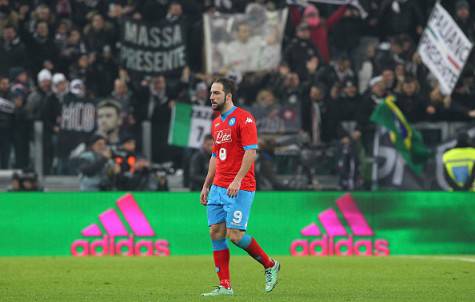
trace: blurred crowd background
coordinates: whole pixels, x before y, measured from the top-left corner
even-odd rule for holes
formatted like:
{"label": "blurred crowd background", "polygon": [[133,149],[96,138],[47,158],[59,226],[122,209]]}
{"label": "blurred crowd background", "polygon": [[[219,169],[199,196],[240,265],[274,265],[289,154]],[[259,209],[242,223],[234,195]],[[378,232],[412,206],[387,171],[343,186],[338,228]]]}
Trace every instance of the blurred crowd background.
{"label": "blurred crowd background", "polygon": [[[410,123],[456,123],[462,128],[472,125],[475,118],[475,59],[472,54],[452,94],[443,95],[435,78],[422,63],[416,49],[436,0],[361,0],[345,6],[302,1],[190,0],[60,0],[54,1],[0,0],[0,169],[13,171],[10,190],[42,190],[46,178],[62,175],[74,177],[81,190],[167,190],[171,188],[199,190],[206,174],[213,139],[203,134],[200,149],[173,145],[168,140],[173,109],[178,102],[207,107],[210,82],[218,76],[232,77],[239,86],[234,102],[255,114],[260,135],[259,159],[256,165],[259,190],[370,189],[372,185],[373,143],[375,128],[370,121],[371,111],[389,95],[394,95],[398,106]],[[137,71],[136,52],[124,52],[129,42],[123,30],[132,30],[140,40],[141,27],[123,27],[126,21],[128,25],[161,22],[171,25],[174,42],[182,44],[184,52],[173,59],[173,66],[159,72]],[[470,40],[475,38],[475,0],[440,1]],[[272,16],[272,12],[286,12],[277,16],[286,22],[259,34],[262,16]],[[255,17],[245,22],[236,17],[234,24],[211,22],[227,16],[241,14]],[[449,138],[427,132],[423,139],[431,147]],[[219,31],[211,38],[207,38],[206,31],[214,25]],[[152,41],[136,40],[137,45],[146,46]],[[162,44],[168,38],[162,30]],[[253,61],[259,50],[260,60]]]}

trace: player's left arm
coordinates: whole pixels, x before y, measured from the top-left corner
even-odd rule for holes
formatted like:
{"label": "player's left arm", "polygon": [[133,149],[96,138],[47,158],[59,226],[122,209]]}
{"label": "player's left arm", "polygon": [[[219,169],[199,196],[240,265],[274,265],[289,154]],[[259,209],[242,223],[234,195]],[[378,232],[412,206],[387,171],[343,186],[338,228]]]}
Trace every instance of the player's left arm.
{"label": "player's left arm", "polygon": [[242,146],[245,152],[242,160],[240,168],[233,181],[228,187],[227,194],[231,197],[235,197],[240,189],[242,180],[246,175],[254,162],[256,160],[257,154],[256,150],[258,147],[257,130],[255,120],[252,115],[248,114],[241,120],[240,120],[238,125],[241,138]]}

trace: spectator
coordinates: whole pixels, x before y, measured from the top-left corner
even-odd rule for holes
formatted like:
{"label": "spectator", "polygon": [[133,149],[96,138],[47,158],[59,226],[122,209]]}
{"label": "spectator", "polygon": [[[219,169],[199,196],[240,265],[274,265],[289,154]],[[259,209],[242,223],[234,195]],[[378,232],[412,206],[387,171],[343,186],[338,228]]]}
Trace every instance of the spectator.
{"label": "spectator", "polygon": [[310,86],[308,94],[308,103],[309,107],[308,110],[303,110],[303,129],[307,131],[311,136],[311,142],[315,145],[324,142],[328,142],[335,137],[336,127],[330,128],[329,126],[331,121],[335,121],[337,119],[330,115],[337,113],[329,110],[329,105],[325,89],[323,85],[315,85]]}
{"label": "spectator", "polygon": [[470,13],[470,7],[468,1],[464,0],[457,0],[455,6],[455,20],[457,24],[465,34],[471,41],[474,41],[475,35],[474,37],[475,32],[474,23],[473,19]]}
{"label": "spectator", "polygon": [[275,140],[271,139],[264,139],[259,142],[259,150],[258,157],[256,163],[256,178],[257,186],[259,190],[271,191],[280,190],[289,190],[290,188],[282,183],[277,177],[277,176],[274,158],[275,146]]}
{"label": "spectator", "polygon": [[179,162],[178,157],[180,156],[180,152],[173,147],[168,145],[168,135],[171,117],[171,110],[174,105],[173,94],[168,88],[166,78],[163,76],[157,76],[148,81],[144,81],[138,99],[144,100],[136,105],[136,109],[139,125],[145,120],[151,121],[152,125],[152,138],[153,136],[152,146],[153,162],[161,163],[169,161]]}
{"label": "spectator", "polygon": [[194,153],[191,158],[189,165],[189,169],[190,187],[191,191],[200,191],[202,187],[207,174],[209,160],[211,156],[213,145],[213,137],[209,134],[205,136],[200,150]]}
{"label": "spectator", "polygon": [[122,125],[126,125],[126,128],[132,127],[135,123],[135,119],[133,115],[134,111],[132,105],[136,103],[131,92],[128,87],[127,82],[122,79],[118,78],[114,82],[114,88],[110,96],[110,98],[118,103],[122,107],[121,113]]}
{"label": "spectator", "polygon": [[457,139],[457,143],[455,147],[446,151],[443,155],[444,175],[452,191],[470,191],[475,192],[475,148],[470,143],[470,137],[465,133],[461,133]]}
{"label": "spectator", "polygon": [[373,111],[376,106],[383,102],[387,94],[385,88],[385,84],[384,80],[382,76],[374,77],[370,82],[370,90],[363,96],[363,100],[361,106],[358,110],[356,114],[356,119],[358,124],[360,128],[365,129],[369,124],[369,120],[371,115]]}
{"label": "spectator", "polygon": [[380,33],[382,38],[386,38],[401,34],[408,34],[415,39],[419,35],[422,33],[423,29],[424,20],[422,12],[417,1],[395,0],[384,0],[381,4],[379,15]]}
{"label": "spectator", "polygon": [[362,184],[362,180],[361,176],[360,167],[361,163],[358,154],[358,150],[354,135],[344,134],[340,141],[337,151],[337,169],[339,176],[339,182],[341,189],[345,191],[354,190],[360,188]]}
{"label": "spectator", "polygon": [[12,86],[11,91],[11,95],[12,99],[15,104],[13,131],[13,141],[15,153],[15,163],[14,167],[17,169],[25,169],[30,167],[30,140],[32,137],[32,128],[30,116],[27,107],[27,95],[26,91],[22,85],[17,84]]}
{"label": "spectator", "polygon": [[85,42],[82,40],[81,33],[78,29],[72,29],[69,33],[66,41],[64,45],[59,48],[58,69],[64,72],[68,72],[69,66],[74,64],[80,56],[87,53],[87,48]]}
{"label": "spectator", "polygon": [[[95,109],[96,105],[94,99],[89,98],[86,93],[86,88],[81,80],[77,79],[71,81],[69,93],[65,95],[61,106],[60,129],[58,136],[58,170],[60,174],[70,174],[74,173],[73,162],[69,159],[78,155],[83,149],[81,146],[93,132],[95,128]],[[75,152],[72,151],[79,147]]]}
{"label": "spectator", "polygon": [[296,35],[287,47],[284,52],[284,60],[291,68],[292,72],[296,72],[300,78],[304,79],[308,79],[307,63],[310,59],[315,58],[318,62],[318,52],[310,39],[310,29],[308,24],[302,21],[297,27],[296,31]]}
{"label": "spectator", "polygon": [[330,36],[331,38],[331,48],[336,56],[341,55],[345,55],[353,59],[356,54],[355,50],[358,46],[360,42],[360,39],[363,34],[365,27],[364,21],[361,16],[360,11],[355,7],[349,6],[345,12],[342,19],[336,24],[335,24]]}
{"label": "spectator", "polygon": [[18,12],[13,9],[12,8],[12,4],[11,6],[10,0],[2,0],[0,3],[0,10],[1,14],[0,23],[0,35],[3,34],[3,31],[6,27],[11,26],[17,27],[20,20],[20,16]]}
{"label": "spectator", "polygon": [[332,30],[334,25],[337,24],[344,15],[347,9],[347,5],[340,6],[327,20],[321,18],[319,10],[314,5],[310,4],[305,7],[302,14],[298,7],[293,6],[290,8],[292,24],[296,25],[302,22],[307,23],[310,28],[310,33],[311,39],[315,47],[318,49],[324,63],[327,64],[330,62],[330,54],[328,36],[328,32]]}
{"label": "spectator", "polygon": [[65,96],[66,96],[69,91],[69,86],[68,88],[69,83],[63,73],[57,73],[53,75],[52,80],[52,90],[58,100],[58,104],[62,104]]}
{"label": "spectator", "polygon": [[136,151],[136,140],[131,136],[125,136],[121,141],[120,146],[113,153],[113,159],[117,166],[119,166],[120,170],[116,175],[115,188],[119,190],[145,190],[154,189],[154,185],[152,183],[151,173],[150,169],[151,165],[149,161],[141,157]]}
{"label": "spectator", "polygon": [[3,38],[0,42],[0,74],[7,74],[13,67],[26,66],[27,64],[26,51],[25,46],[22,41],[17,35],[17,31],[15,27],[9,24],[6,24],[3,30]]}
{"label": "spectator", "polygon": [[12,133],[14,129],[13,125],[14,121],[15,104],[11,97],[10,90],[10,83],[8,78],[4,77],[0,77],[0,169],[8,169],[10,164],[10,156],[12,144]]}
{"label": "spectator", "polygon": [[37,74],[42,68],[46,68],[51,70],[55,67],[57,56],[57,50],[56,46],[54,42],[50,36],[50,30],[48,26],[48,23],[44,21],[39,21],[41,22],[36,23],[35,31],[27,41],[29,52],[28,54],[31,65],[30,67],[33,74]]}
{"label": "spectator", "polygon": [[270,90],[264,89],[259,92],[256,99],[256,103],[251,107],[251,111],[256,119],[256,125],[259,133],[281,133],[285,132],[285,124],[283,120],[280,115],[280,107],[275,98],[274,94]]}
{"label": "spectator", "polygon": [[42,191],[43,189],[39,186],[38,181],[38,177],[37,173],[31,170],[25,170],[20,173],[14,173],[12,176],[10,187],[8,191],[11,192],[29,192]]}
{"label": "spectator", "polygon": [[120,171],[120,167],[111,160],[112,156],[111,150],[107,146],[105,137],[95,134],[88,141],[87,146],[87,150],[79,156],[80,188],[81,191],[103,191],[111,189],[112,185],[112,178]]}
{"label": "spectator", "polygon": [[409,122],[417,122],[423,120],[425,116],[425,103],[421,97],[420,92],[419,94],[420,88],[417,79],[410,77],[406,77],[402,85],[402,90],[401,94],[397,95],[396,101],[399,108]]}
{"label": "spectator", "polygon": [[105,21],[103,16],[99,13],[95,13],[91,18],[90,24],[87,25],[84,29],[84,37],[88,50],[94,53],[98,54],[102,52],[105,46],[113,47],[115,44],[115,35],[113,25]]}

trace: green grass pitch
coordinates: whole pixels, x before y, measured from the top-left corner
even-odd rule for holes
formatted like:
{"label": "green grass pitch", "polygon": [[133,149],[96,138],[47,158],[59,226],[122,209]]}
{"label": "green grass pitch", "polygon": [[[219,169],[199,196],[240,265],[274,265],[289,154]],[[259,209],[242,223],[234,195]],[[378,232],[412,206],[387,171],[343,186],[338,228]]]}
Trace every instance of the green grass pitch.
{"label": "green grass pitch", "polygon": [[51,257],[0,257],[0,301],[63,301],[67,302],[80,301],[181,301],[187,302],[212,300],[217,301],[383,301],[475,301],[475,256],[393,257],[327,257],[323,258],[309,257],[298,258],[286,257],[277,257],[283,263],[278,286],[269,294],[264,293],[264,276],[262,268],[250,257],[238,256],[231,258],[231,274],[235,297],[200,297],[200,293],[211,290],[211,286],[217,283],[211,256],[152,258],[148,257],[136,258],[117,257],[93,258]]}

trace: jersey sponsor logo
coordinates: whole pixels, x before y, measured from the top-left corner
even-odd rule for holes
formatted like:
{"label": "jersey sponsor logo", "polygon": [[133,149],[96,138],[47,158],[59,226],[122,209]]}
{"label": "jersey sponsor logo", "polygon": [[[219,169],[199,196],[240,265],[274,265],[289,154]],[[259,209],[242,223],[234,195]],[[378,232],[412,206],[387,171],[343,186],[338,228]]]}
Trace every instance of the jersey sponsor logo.
{"label": "jersey sponsor logo", "polygon": [[223,130],[219,130],[216,135],[216,144],[220,144],[228,142],[232,142],[231,131],[231,129],[225,129]]}
{"label": "jersey sponsor logo", "polygon": [[228,123],[230,126],[234,126],[236,122],[236,118],[234,117],[232,117],[229,121]]}
{"label": "jersey sponsor logo", "polygon": [[[86,227],[82,230],[81,235],[89,239],[96,239],[91,241],[82,239],[74,241],[71,246],[71,252],[73,256],[112,256],[116,255],[125,256],[168,256],[170,252],[169,244],[167,240],[160,239],[156,238],[156,234],[145,215],[131,194],[126,194],[118,199],[116,203],[121,216],[117,212],[114,208],[105,211],[99,215],[99,220],[105,232],[103,232],[99,225],[94,223]],[[130,233],[126,226],[129,225]]]}
{"label": "jersey sponsor logo", "polygon": [[245,124],[252,123],[253,123],[253,120],[249,117],[247,117],[245,121]]}
{"label": "jersey sponsor logo", "polygon": [[[334,208],[330,208],[318,213],[319,226],[314,222],[304,227],[300,233],[307,239],[298,239],[292,242],[290,249],[292,256],[347,256],[351,255],[358,256],[386,256],[390,254],[389,242],[384,239],[375,239],[375,233],[368,223],[363,214],[359,209],[353,197],[348,193],[337,199],[336,204],[339,210],[342,215],[338,215]],[[342,221],[346,223],[346,228]]]}

